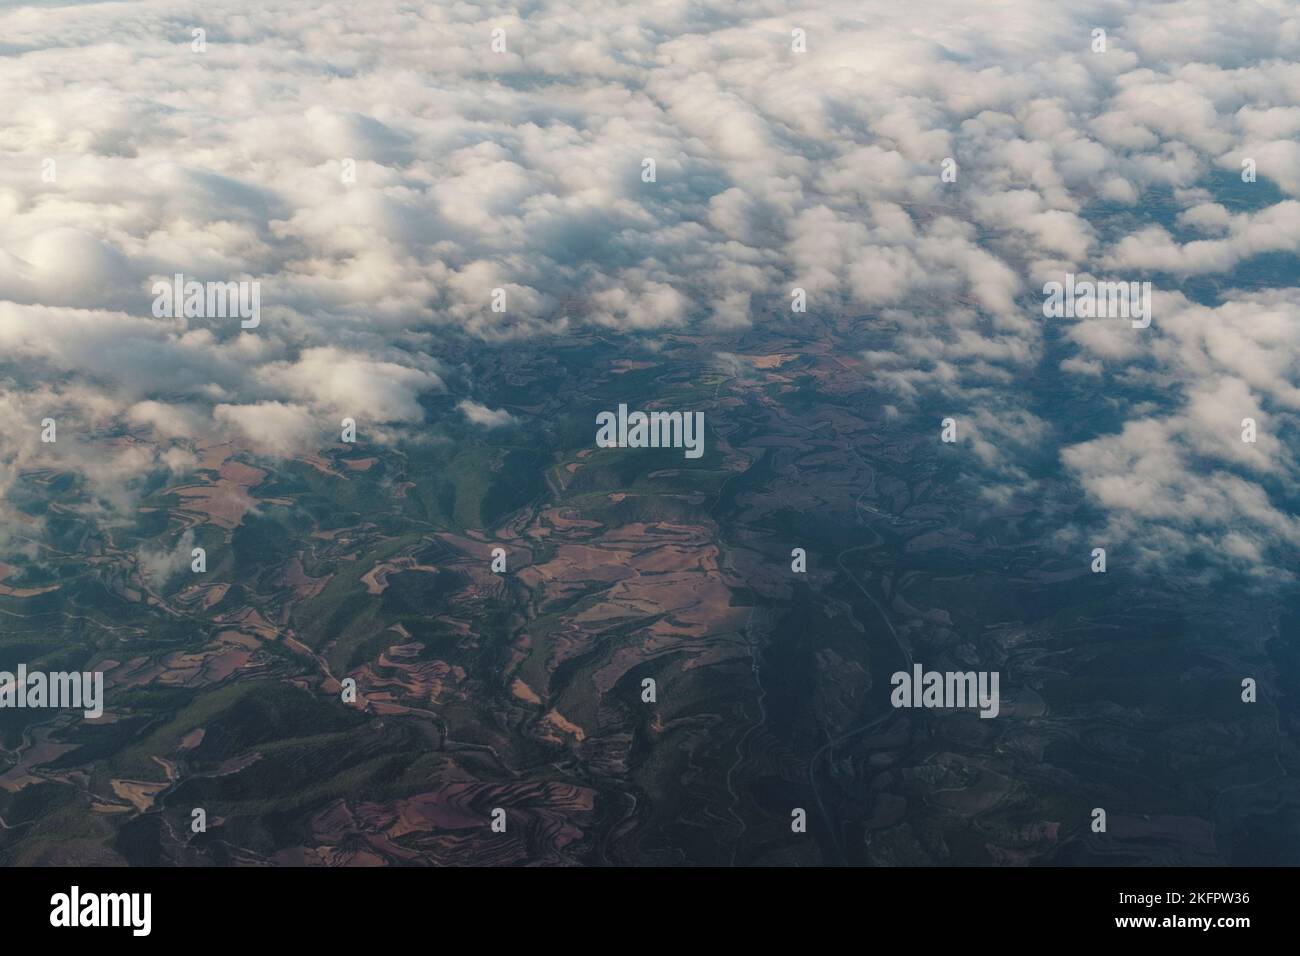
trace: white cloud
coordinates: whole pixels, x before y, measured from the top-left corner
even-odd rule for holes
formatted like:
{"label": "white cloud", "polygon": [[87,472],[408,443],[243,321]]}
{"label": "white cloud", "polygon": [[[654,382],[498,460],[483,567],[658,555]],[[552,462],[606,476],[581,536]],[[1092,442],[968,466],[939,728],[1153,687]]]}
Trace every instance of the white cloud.
{"label": "white cloud", "polygon": [[485,405],[467,399],[459,402],[456,407],[471,423],[487,428],[495,428],[516,423],[517,419],[507,411],[503,409],[492,409]]}

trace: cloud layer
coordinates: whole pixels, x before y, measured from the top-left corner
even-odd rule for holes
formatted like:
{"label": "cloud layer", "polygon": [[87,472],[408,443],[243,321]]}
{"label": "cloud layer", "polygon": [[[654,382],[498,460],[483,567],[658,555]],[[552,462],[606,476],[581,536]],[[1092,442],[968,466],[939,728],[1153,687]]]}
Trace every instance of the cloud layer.
{"label": "cloud layer", "polygon": [[[1300,14],[1292,3],[1178,2],[828,3],[710,2],[475,4],[244,2],[153,2],[6,8],[0,15],[0,152],[0,404],[28,429],[0,445],[1,492],[31,463],[37,424],[48,413],[93,429],[124,422],[164,440],[79,456],[73,444],[59,452],[112,502],[129,470],[184,469],[187,459],[165,439],[233,435],[268,454],[291,454],[324,442],[344,415],[395,431],[421,422],[420,394],[447,387],[429,345],[448,327],[488,340],[552,335],[586,326],[650,335],[790,320],[791,289],[806,289],[809,312],[868,316],[884,333],[870,350],[874,386],[899,403],[958,414],[993,491],[1028,490],[1022,456],[1057,441],[1060,467],[1108,516],[1109,530],[1165,556],[1211,547],[1230,565],[1277,573],[1298,534],[1280,489],[1294,486],[1300,304],[1288,281],[1242,273],[1261,258],[1300,252]],[[1039,309],[1041,284],[1066,272],[1155,281],[1157,316],[1147,331],[1113,320],[1080,320],[1052,336]],[[262,325],[242,333],[236,319],[154,318],[150,286],[179,272],[199,280],[261,283]],[[1119,424],[1070,445],[1026,398],[1025,377],[1043,371],[1105,389]],[[510,422],[509,412],[462,400],[461,413],[484,427]],[[1214,302],[1197,301],[1181,283],[1206,276],[1221,282]],[[1260,422],[1255,446],[1239,441],[1243,417]],[[1257,166],[1257,183],[1239,182],[1245,160]],[[940,178],[946,158],[955,161],[956,181]]]}

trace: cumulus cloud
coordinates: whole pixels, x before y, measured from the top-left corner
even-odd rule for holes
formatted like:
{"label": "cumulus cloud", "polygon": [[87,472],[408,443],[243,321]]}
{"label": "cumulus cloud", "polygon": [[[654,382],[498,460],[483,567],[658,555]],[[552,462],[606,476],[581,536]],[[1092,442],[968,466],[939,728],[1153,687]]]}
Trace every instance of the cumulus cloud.
{"label": "cumulus cloud", "polygon": [[516,423],[517,419],[507,411],[503,409],[493,409],[485,405],[467,399],[459,402],[457,408],[467,420],[476,425],[487,428],[494,428],[509,425]]}
{"label": "cumulus cloud", "polygon": [[304,350],[291,362],[271,362],[261,368],[258,374],[265,388],[269,390],[278,384],[287,393],[321,408],[326,408],[338,413],[380,422],[417,422],[424,416],[417,399],[422,392],[440,390],[444,387],[441,378],[431,370],[354,354],[336,347],[316,347]]}
{"label": "cumulus cloud", "polygon": [[137,560],[141,575],[150,586],[156,588],[163,587],[180,572],[191,564],[194,541],[194,534],[192,530],[186,530],[173,548],[163,549],[141,548],[137,554]]}
{"label": "cumulus cloud", "polygon": [[305,407],[278,402],[261,402],[247,405],[220,404],[214,407],[214,416],[217,422],[236,430],[260,452],[280,455],[309,450],[322,442],[326,429],[323,423]]}
{"label": "cumulus cloud", "polygon": [[1216,204],[1202,204],[1185,211],[1179,218],[1183,223],[1204,230],[1225,233],[1222,238],[1198,239],[1183,243],[1176,242],[1165,229],[1157,225],[1149,226],[1122,239],[1104,261],[1107,266],[1119,269],[1169,273],[1178,276],[1228,271],[1243,260],[1267,253],[1300,253],[1300,201],[1284,201],[1257,212],[1232,215]]}

